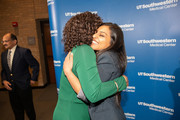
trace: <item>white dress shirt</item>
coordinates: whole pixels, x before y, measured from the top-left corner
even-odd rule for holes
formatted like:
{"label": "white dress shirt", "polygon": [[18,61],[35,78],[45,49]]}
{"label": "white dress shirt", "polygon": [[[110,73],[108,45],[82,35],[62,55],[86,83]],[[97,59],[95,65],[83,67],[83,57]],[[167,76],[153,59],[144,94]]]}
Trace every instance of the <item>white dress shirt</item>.
{"label": "white dress shirt", "polygon": [[[9,49],[8,50],[8,55],[9,55],[10,50],[11,52],[10,65],[12,69],[12,65],[14,54],[17,46],[16,44],[13,48]],[[7,56],[7,57],[8,57],[8,56]]]}

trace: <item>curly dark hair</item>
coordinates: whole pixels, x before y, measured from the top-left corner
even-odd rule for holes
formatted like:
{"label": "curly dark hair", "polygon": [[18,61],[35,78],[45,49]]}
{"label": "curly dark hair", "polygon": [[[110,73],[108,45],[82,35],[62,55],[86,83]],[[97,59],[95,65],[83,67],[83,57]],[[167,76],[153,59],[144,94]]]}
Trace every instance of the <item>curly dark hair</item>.
{"label": "curly dark hair", "polygon": [[63,31],[63,37],[62,41],[64,42],[64,51],[67,52],[71,51],[73,47],[78,46],[84,44],[90,45],[92,43],[93,35],[101,24],[103,23],[101,18],[97,15],[87,11],[88,12],[85,12],[78,14],[77,15],[72,17],[66,24]]}

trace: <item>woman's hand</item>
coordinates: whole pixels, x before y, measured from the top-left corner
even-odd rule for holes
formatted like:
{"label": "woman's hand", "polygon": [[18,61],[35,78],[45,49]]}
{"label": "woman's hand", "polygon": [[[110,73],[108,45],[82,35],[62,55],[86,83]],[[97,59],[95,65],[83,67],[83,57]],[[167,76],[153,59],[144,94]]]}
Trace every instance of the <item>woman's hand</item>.
{"label": "woman's hand", "polygon": [[69,72],[72,72],[73,62],[73,53],[69,52],[64,61],[63,65],[63,69],[66,76],[67,76]]}
{"label": "woman's hand", "polygon": [[129,87],[129,81],[127,76],[123,75],[122,75],[125,79],[127,87],[128,85]]}
{"label": "woman's hand", "polygon": [[74,91],[78,94],[81,88],[81,85],[78,78],[76,77],[72,71],[73,63],[73,54],[70,52],[69,52],[64,61],[63,66],[64,73],[66,76]]}

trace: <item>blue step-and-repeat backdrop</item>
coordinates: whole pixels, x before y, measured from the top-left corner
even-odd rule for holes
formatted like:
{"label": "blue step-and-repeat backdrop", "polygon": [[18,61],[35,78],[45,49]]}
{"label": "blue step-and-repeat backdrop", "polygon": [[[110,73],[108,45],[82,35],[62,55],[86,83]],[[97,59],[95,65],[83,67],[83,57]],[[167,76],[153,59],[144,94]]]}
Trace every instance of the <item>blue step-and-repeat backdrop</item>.
{"label": "blue step-and-repeat backdrop", "polygon": [[58,89],[62,67],[65,54],[63,50],[63,43],[61,42],[62,36],[62,32],[66,22],[73,16],[82,12],[89,11],[96,13],[101,16],[104,22],[111,22],[116,23],[123,29],[127,54],[128,63],[126,73],[129,79],[130,85],[122,94],[122,104],[127,120],[180,120],[180,5],[179,0],[47,0],[49,13],[50,26],[54,61],[57,85]]}

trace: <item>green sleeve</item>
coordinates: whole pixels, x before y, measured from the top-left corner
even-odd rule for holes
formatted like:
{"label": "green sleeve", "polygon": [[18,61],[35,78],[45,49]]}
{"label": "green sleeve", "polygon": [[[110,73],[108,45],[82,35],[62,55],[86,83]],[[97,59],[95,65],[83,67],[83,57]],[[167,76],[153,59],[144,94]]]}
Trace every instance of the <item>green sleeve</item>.
{"label": "green sleeve", "polygon": [[124,77],[120,77],[113,80],[114,81],[102,82],[100,79],[96,63],[96,56],[93,50],[90,46],[87,45],[77,46],[76,52],[74,52],[73,59],[74,60],[73,63],[74,64],[73,69],[77,74],[78,79],[79,78],[81,85],[83,91],[88,100],[93,103],[110,96],[116,93],[117,92],[117,88],[114,82],[115,81],[117,82],[119,89],[120,92],[126,88],[126,83]]}

